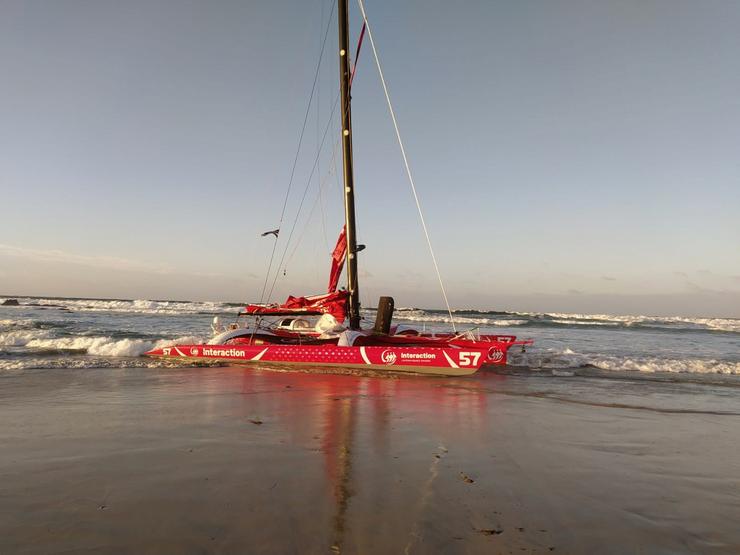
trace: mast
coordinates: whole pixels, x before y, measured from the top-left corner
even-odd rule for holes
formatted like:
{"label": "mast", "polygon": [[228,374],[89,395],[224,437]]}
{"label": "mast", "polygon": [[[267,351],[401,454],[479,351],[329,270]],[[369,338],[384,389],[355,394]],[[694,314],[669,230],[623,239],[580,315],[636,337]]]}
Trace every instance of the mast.
{"label": "mast", "polygon": [[339,62],[342,114],[342,135],[345,215],[347,256],[347,274],[349,297],[349,321],[350,329],[360,329],[360,310],[359,291],[357,271],[357,251],[355,217],[352,147],[351,110],[350,83],[349,40],[349,23],[348,0],[338,0],[339,54]]}

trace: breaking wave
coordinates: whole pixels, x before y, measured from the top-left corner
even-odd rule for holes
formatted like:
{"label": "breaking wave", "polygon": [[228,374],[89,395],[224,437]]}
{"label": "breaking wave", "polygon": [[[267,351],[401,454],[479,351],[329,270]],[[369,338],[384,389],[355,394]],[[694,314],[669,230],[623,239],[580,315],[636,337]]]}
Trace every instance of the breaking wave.
{"label": "breaking wave", "polygon": [[46,350],[70,352],[79,352],[93,355],[109,357],[138,357],[150,350],[176,344],[200,343],[202,339],[195,337],[183,337],[171,340],[161,340],[153,342],[137,339],[124,339],[116,340],[110,337],[64,337],[66,338],[43,339],[33,339],[24,346],[31,350]]}
{"label": "breaking wave", "polygon": [[103,312],[153,314],[171,315],[180,314],[214,313],[234,312],[243,305],[234,303],[216,302],[149,300],[81,299],[39,298],[26,297],[17,299],[23,307],[35,307],[41,309],[50,309],[67,310],[77,312]]}
{"label": "breaking wave", "polygon": [[53,332],[49,330],[34,330],[20,329],[18,330],[8,331],[4,333],[0,333],[0,347],[5,346],[26,346],[30,341],[45,339],[53,336]]}
{"label": "breaking wave", "polygon": [[567,348],[562,350],[552,349],[540,350],[534,349],[524,353],[511,351],[509,355],[509,365],[534,369],[573,369],[590,367],[608,371],[623,372],[644,372],[648,373],[663,372],[677,373],[726,374],[740,375],[740,362],[724,360],[691,358],[680,359],[649,356],[623,356],[579,353]]}
{"label": "breaking wave", "polygon": [[[492,311],[488,312],[469,310],[453,311],[453,321],[457,324],[474,326],[519,327],[564,327],[624,328],[665,330],[674,331],[711,331],[733,333],[740,333],[740,319],[730,318],[691,318],[678,316],[670,317],[663,317],[639,315],[631,316],[596,314],[509,312]],[[416,322],[439,323],[448,323],[451,319],[446,311],[406,308],[396,310],[396,319]]]}
{"label": "breaking wave", "polygon": [[[78,336],[56,337],[51,330],[19,330],[0,334],[0,352],[4,351],[3,347],[25,347],[25,352],[19,354],[35,355],[46,354],[77,353],[94,355],[106,357],[138,357],[150,350],[177,344],[201,343],[204,338],[195,336],[185,336],[172,339],[164,339],[153,341],[129,338],[119,339],[108,336]],[[17,357],[19,352],[16,349],[10,352]]]}
{"label": "breaking wave", "polygon": [[662,317],[639,315],[575,314],[565,313],[521,313],[534,319],[549,320],[556,324],[573,325],[604,325],[680,330],[719,331],[740,333],[740,319],[728,318],[691,318],[678,316],[668,317]]}
{"label": "breaking wave", "polygon": [[[453,316],[454,323],[467,325],[504,327],[509,326],[522,326],[527,325],[530,321],[523,319],[507,319],[479,318],[461,317]],[[398,314],[396,319],[406,321],[428,323],[448,323],[450,318],[440,318],[439,316],[422,314],[416,315]]]}

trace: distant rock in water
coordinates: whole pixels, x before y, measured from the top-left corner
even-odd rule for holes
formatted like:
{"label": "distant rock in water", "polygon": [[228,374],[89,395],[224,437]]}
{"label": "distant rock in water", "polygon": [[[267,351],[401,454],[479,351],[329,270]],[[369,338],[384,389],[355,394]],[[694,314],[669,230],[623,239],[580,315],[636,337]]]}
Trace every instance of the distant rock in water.
{"label": "distant rock in water", "polygon": [[14,299],[5,299],[7,300],[3,301],[2,306],[19,306],[19,304],[18,300]]}

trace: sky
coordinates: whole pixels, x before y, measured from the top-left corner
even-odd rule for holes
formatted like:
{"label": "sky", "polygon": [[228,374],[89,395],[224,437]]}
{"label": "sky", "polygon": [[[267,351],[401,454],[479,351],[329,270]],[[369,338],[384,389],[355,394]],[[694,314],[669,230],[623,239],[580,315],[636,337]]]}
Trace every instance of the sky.
{"label": "sky", "polygon": [[[453,308],[740,317],[740,32],[740,3],[723,0],[502,1],[366,0],[366,6],[437,257]],[[272,300],[325,290],[330,253],[342,223],[341,189],[335,165],[339,126],[332,110],[338,89],[336,22],[331,0],[236,1],[140,0],[0,0],[0,295],[18,295],[254,301],[260,298],[274,240],[259,233],[281,227],[275,266],[266,286]],[[354,158],[359,242],[368,245],[360,256],[361,302],[372,307],[380,294],[394,295],[397,306],[444,306],[367,41],[363,46],[353,87]],[[281,213],[326,28],[329,33],[282,223]],[[355,2],[350,4],[353,46],[361,26]]]}

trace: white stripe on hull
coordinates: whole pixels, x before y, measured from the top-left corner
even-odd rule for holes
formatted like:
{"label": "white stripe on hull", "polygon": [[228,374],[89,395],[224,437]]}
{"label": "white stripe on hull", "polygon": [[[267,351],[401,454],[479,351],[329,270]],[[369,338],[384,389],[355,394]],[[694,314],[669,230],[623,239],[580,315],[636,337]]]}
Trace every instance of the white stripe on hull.
{"label": "white stripe on hull", "polygon": [[446,352],[443,351],[443,353],[448,362],[452,368],[459,368],[459,366],[448,356]]}

